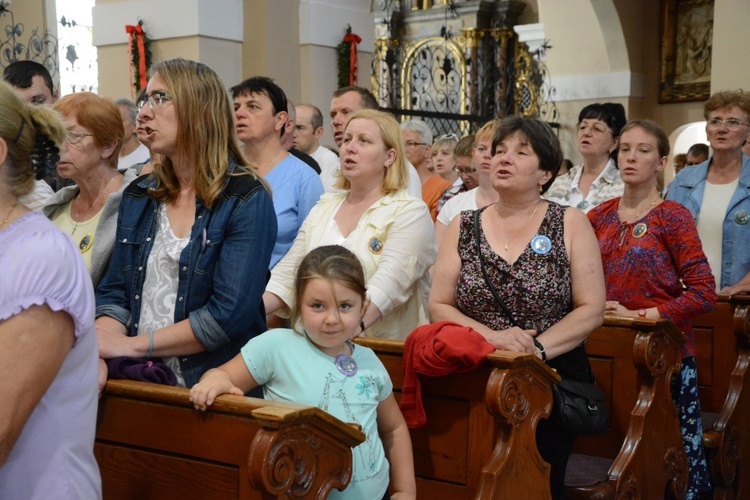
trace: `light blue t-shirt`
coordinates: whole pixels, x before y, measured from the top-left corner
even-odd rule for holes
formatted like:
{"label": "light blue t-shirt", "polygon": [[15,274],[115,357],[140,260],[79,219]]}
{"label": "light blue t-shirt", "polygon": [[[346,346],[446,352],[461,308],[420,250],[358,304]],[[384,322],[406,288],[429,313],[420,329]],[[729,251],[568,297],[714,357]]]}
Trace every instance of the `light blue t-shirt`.
{"label": "light blue t-shirt", "polygon": [[324,191],[318,174],[308,165],[290,154],[268,173],[265,178],[271,188],[274,210],[277,217],[278,230],[276,243],[273,249],[269,269],[273,269],[277,262],[287,253],[308,213],[317,202]]}
{"label": "light blue t-shirt", "polygon": [[351,482],[344,492],[333,490],[328,498],[334,499],[381,500],[389,484],[389,466],[377,428],[377,406],[392,393],[393,385],[384,366],[371,349],[353,344],[353,356],[359,370],[353,376],[347,377],[337,369],[334,358],[322,352],[305,337],[289,329],[274,329],[250,340],[241,350],[243,359],[253,378],[263,386],[265,399],[308,405],[323,409],[343,422],[360,424],[366,436],[366,441],[353,449],[353,473]]}

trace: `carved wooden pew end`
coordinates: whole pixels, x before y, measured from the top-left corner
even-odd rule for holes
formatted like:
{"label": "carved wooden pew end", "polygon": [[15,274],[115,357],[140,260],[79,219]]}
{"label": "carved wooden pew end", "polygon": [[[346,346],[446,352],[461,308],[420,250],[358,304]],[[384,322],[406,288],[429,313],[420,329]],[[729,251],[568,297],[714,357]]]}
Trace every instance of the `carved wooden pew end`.
{"label": "carved wooden pew end", "polygon": [[[536,427],[538,420],[548,416],[552,406],[551,386],[560,379],[557,374],[532,355],[496,351],[489,355],[487,363],[475,371],[422,380],[422,398],[427,416],[427,427],[410,430],[415,461],[418,498],[452,499],[549,498],[549,465],[540,458],[536,446]],[[398,398],[403,385],[404,342],[360,337],[357,342],[374,350],[389,372]]]}
{"label": "carved wooden pew end", "polygon": [[[613,356],[621,369],[636,369],[639,383],[638,396],[626,421],[621,415],[610,415],[613,422],[628,421],[627,430],[618,453],[614,459],[589,455],[573,454],[566,471],[566,498],[619,498],[624,496],[638,498],[683,497],[687,487],[687,460],[680,434],[677,410],[671,399],[671,380],[673,375],[679,376],[681,361],[680,347],[685,337],[668,321],[616,318],[607,318],[604,325],[594,333],[587,349],[589,356],[604,355]],[[613,346],[632,345],[631,363],[624,363],[628,353]],[[602,438],[604,442],[611,441],[611,436],[604,435],[588,439],[588,445],[595,445],[597,439]],[[613,401],[611,407],[624,408],[624,401]],[[614,399],[618,397],[617,390],[609,392]]]}
{"label": "carved wooden pew end", "polygon": [[108,382],[99,407],[95,452],[102,476],[104,495],[106,499],[165,498],[234,498],[241,499],[266,497],[323,498],[334,488],[343,489],[351,480],[352,458],[351,449],[364,441],[365,437],[361,431],[316,408],[234,396],[220,396],[205,413],[195,410],[189,400],[189,389],[113,379]]}

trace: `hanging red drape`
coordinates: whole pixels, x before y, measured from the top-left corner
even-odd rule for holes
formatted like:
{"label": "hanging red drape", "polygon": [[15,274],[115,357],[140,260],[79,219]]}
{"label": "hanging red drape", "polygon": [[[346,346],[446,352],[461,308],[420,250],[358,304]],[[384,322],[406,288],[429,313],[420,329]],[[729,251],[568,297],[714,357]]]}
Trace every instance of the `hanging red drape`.
{"label": "hanging red drape", "polygon": [[[138,54],[138,64],[139,88],[145,88],[147,84],[146,52],[145,49],[145,35],[141,25],[126,25],[125,28],[129,36],[129,55],[131,62],[133,59],[132,55],[133,41],[135,37]],[[131,81],[133,80],[132,75],[132,64],[130,69],[131,75]]]}
{"label": "hanging red drape", "polygon": [[361,37],[348,31],[343,40],[346,43],[350,44],[349,67],[349,85],[358,85],[358,62],[357,45],[362,41]]}

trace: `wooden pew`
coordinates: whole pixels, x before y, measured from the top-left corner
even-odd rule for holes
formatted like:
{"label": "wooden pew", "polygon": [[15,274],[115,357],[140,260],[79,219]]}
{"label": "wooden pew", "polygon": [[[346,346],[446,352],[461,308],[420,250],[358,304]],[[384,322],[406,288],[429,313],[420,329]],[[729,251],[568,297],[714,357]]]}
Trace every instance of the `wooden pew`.
{"label": "wooden pew", "polygon": [[[423,399],[427,416],[427,427],[411,431],[417,479],[418,498],[438,499],[549,498],[549,465],[540,458],[536,446],[536,423],[550,414],[552,404],[551,385],[559,380],[559,376],[532,355],[497,351],[488,356],[488,363],[478,370],[423,381]],[[385,366],[394,384],[394,391],[399,399],[403,383],[403,342],[360,337],[357,342],[374,350]]]}
{"label": "wooden pew", "polygon": [[642,498],[683,497],[687,486],[687,461],[680,435],[677,410],[671,399],[670,379],[673,374],[679,375],[684,336],[670,321],[658,320],[606,317],[603,325],[591,334],[586,347],[597,382],[607,396],[610,425],[609,431],[602,436],[579,437],[566,474],[567,494],[569,498],[607,498],[627,496]]}
{"label": "wooden pew", "polygon": [[[701,404],[704,411],[704,444],[714,489],[714,498],[750,498],[750,438],[750,295],[731,297],[721,297],[714,312],[697,318],[693,323],[695,329],[712,340],[709,363],[703,358],[704,363],[698,366],[698,375],[701,380],[701,370],[709,371],[709,376],[703,376],[712,385],[701,387]],[[707,413],[715,409],[716,401],[724,399],[717,416]]]}
{"label": "wooden pew", "polygon": [[291,497],[324,499],[333,488],[343,489],[351,480],[352,448],[364,441],[365,436],[358,428],[341,422],[318,408],[232,396],[221,396],[207,412],[199,412],[192,407],[187,389],[130,381],[110,380],[101,399],[98,416],[95,451],[101,472],[105,499],[179,498],[184,499],[239,499]]}

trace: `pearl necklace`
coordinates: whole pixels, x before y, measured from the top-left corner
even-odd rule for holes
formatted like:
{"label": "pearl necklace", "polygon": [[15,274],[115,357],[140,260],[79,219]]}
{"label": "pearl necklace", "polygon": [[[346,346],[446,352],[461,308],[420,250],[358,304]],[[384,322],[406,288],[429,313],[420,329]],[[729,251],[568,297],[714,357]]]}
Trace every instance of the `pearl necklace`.
{"label": "pearl necklace", "polygon": [[[102,192],[97,197],[84,215],[83,218],[88,220],[91,212],[94,208],[98,202],[104,195],[108,190],[113,181],[117,177],[117,173],[115,173],[107,184]],[[75,233],[81,221],[81,217],[77,208],[75,210],[75,219],[74,221],[75,225],[70,235],[75,234]],[[77,198],[80,199],[80,190]],[[72,202],[71,205],[75,205]]]}

